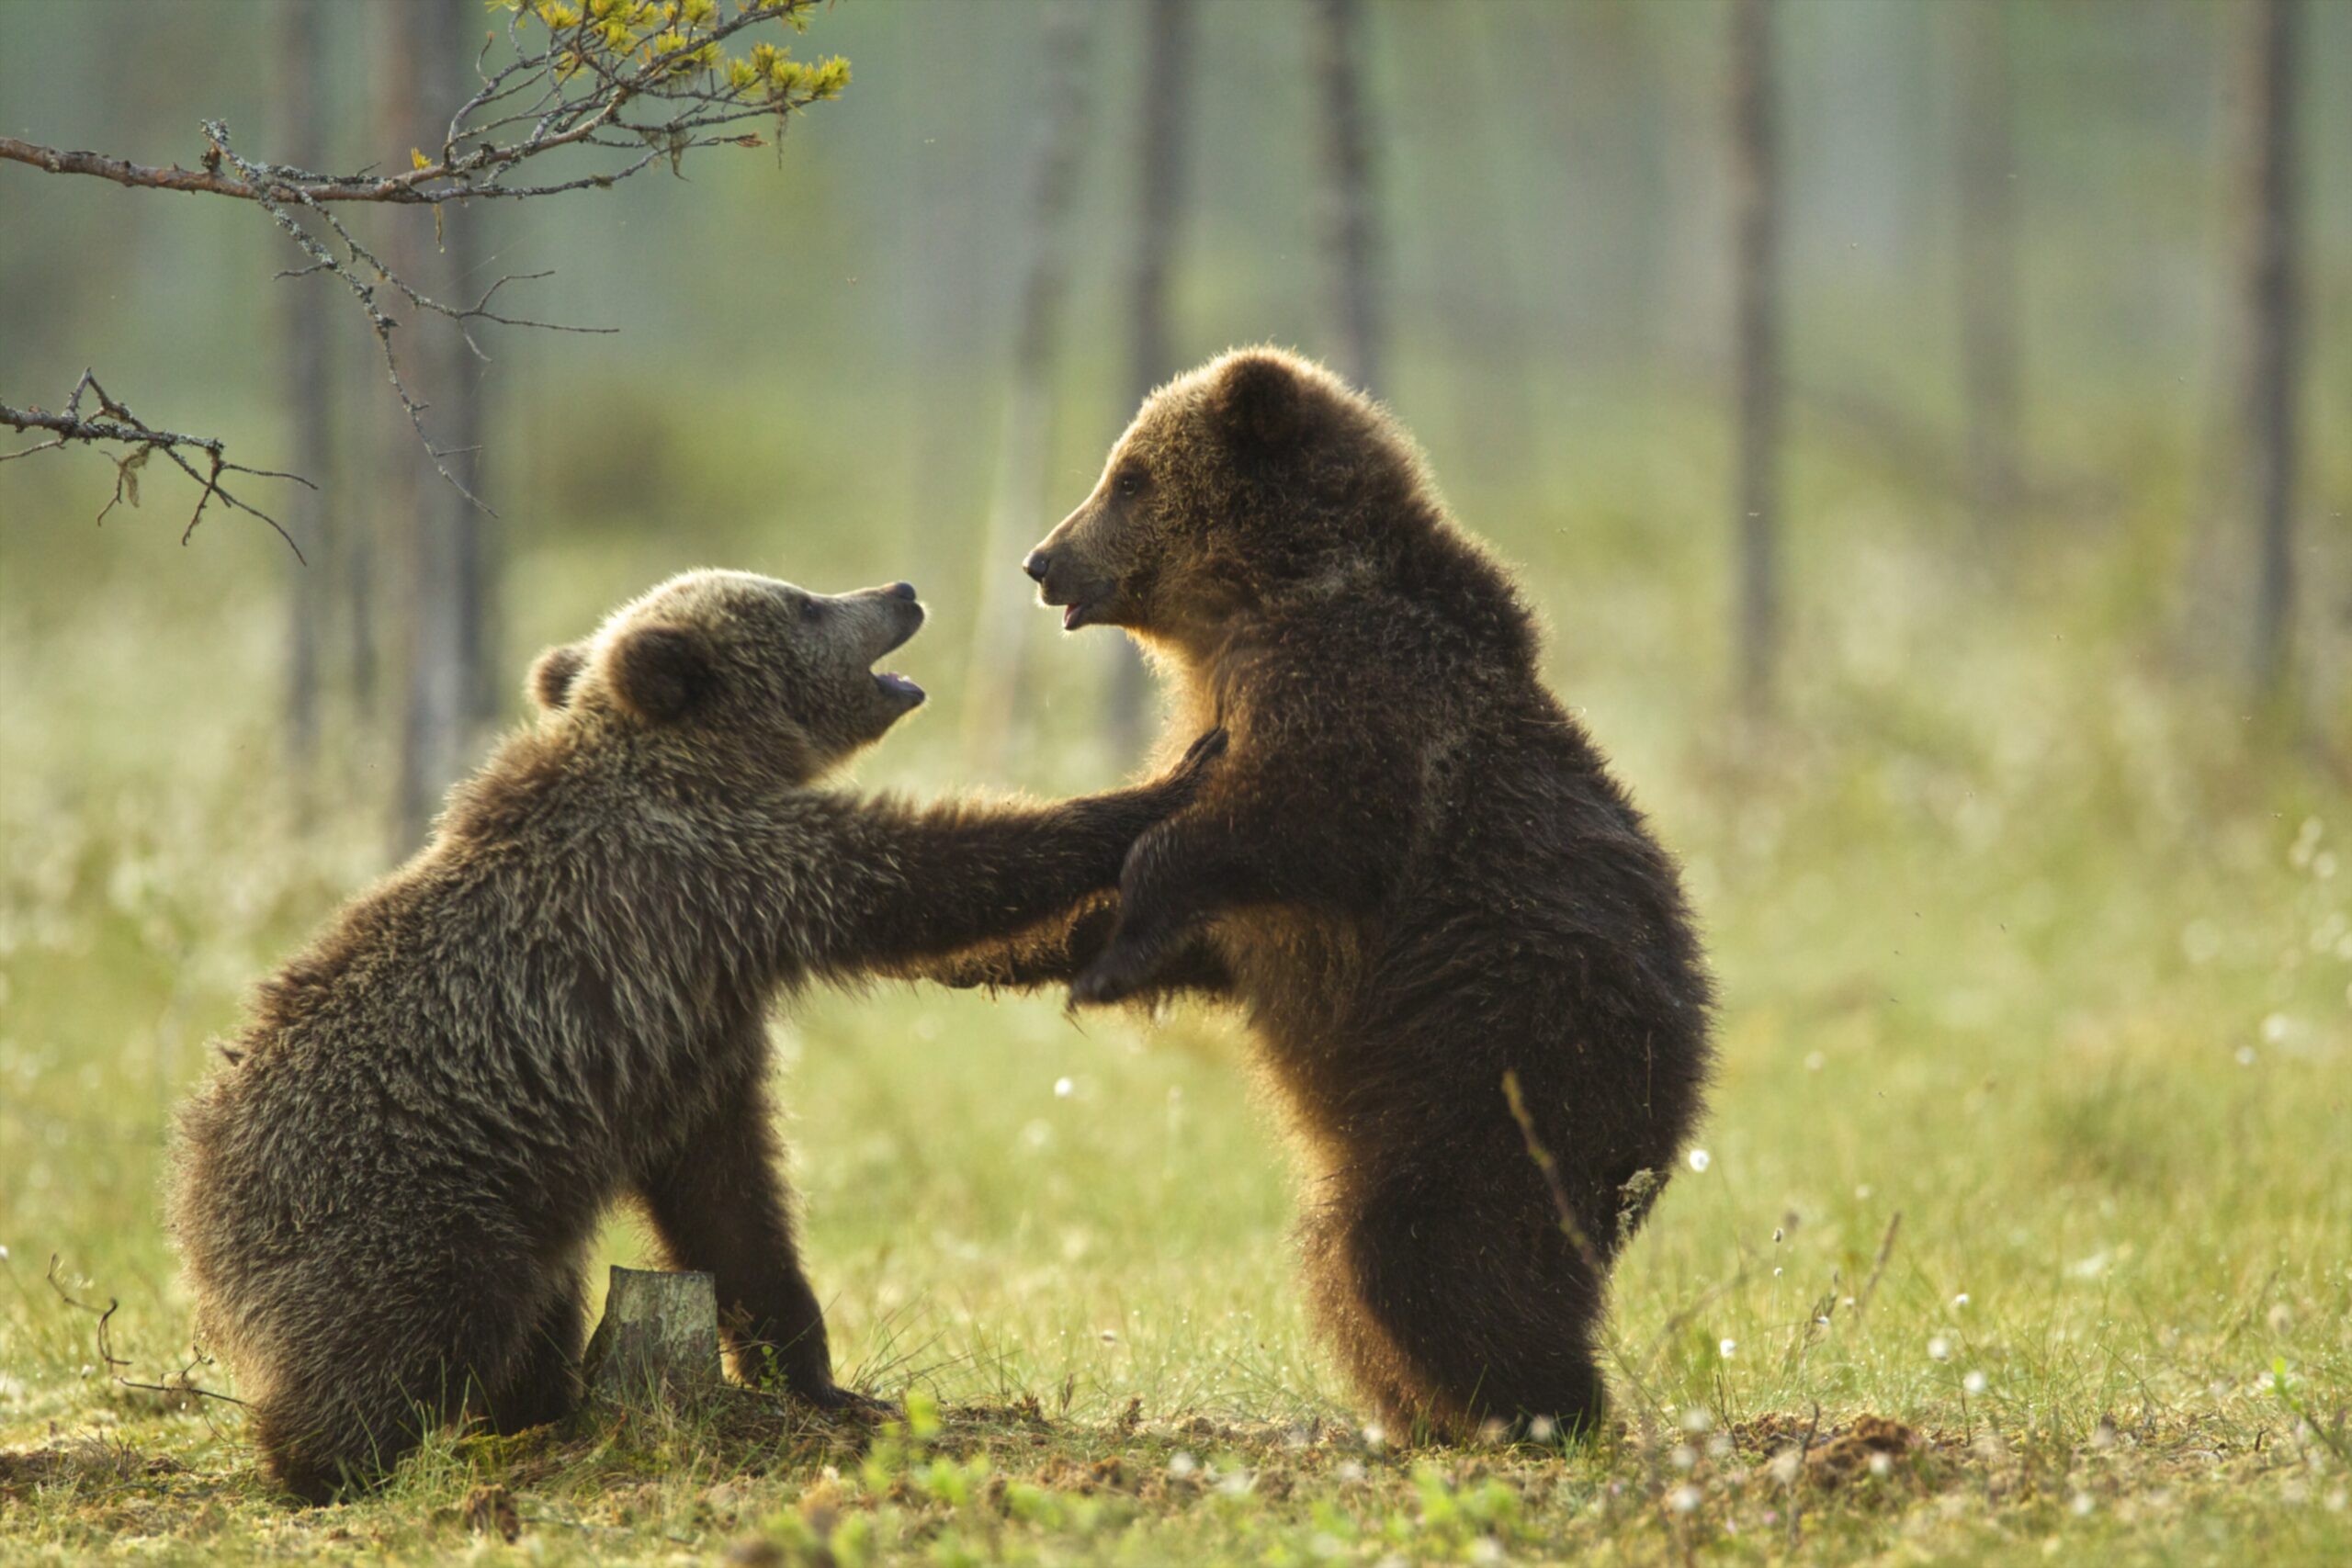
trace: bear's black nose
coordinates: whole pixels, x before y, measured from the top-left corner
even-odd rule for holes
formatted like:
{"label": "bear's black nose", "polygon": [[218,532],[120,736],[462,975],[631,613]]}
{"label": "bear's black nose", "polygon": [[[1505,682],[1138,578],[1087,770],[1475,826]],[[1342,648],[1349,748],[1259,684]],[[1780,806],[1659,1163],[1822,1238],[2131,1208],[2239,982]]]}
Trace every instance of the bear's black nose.
{"label": "bear's black nose", "polygon": [[1041,549],[1031,552],[1023,564],[1023,570],[1033,581],[1042,583],[1047,575],[1051,563],[1046,552]]}
{"label": "bear's black nose", "polygon": [[899,598],[907,601],[915,601],[918,596],[918,591],[912,583],[902,581],[890,585],[887,592]]}

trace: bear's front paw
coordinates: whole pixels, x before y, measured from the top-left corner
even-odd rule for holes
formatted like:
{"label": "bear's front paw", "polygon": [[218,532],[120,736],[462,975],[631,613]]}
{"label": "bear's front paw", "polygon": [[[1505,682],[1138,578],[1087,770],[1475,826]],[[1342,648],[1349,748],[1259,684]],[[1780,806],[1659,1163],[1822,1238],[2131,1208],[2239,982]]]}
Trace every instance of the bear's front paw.
{"label": "bear's front paw", "polygon": [[1195,739],[1180,761],[1153,788],[1160,816],[1173,815],[1190,806],[1212,774],[1215,766],[1228,749],[1229,736],[1222,727],[1212,728]]}
{"label": "bear's front paw", "polygon": [[795,1386],[789,1390],[790,1397],[799,1403],[827,1413],[870,1420],[897,1419],[903,1414],[896,1404],[827,1382],[820,1386],[806,1389]]}

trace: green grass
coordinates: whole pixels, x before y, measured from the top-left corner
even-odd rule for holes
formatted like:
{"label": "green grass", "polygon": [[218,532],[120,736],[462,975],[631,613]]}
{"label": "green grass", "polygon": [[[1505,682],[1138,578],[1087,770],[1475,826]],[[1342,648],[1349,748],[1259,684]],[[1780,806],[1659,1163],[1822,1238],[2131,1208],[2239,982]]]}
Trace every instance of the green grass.
{"label": "green grass", "polygon": [[[275,761],[270,554],[219,524],[187,553],[115,526],[18,545],[0,610],[0,1560],[688,1562],[2341,1562],[2352,1558],[2352,812],[2305,739],[2242,722],[2227,694],[2157,658],[2115,527],[2041,546],[2010,589],[1977,583],[1860,480],[1800,473],[1833,522],[1801,544],[1796,680],[1778,722],[1727,712],[1716,658],[1714,540],[1639,534],[1632,517],[1684,501],[1667,470],[1600,484],[1574,514],[1522,506],[1493,525],[1555,624],[1554,669],[1686,861],[1724,981],[1723,1066],[1700,1169],[1682,1170],[1617,1274],[1610,1356],[1619,1426],[1572,1454],[1419,1448],[1370,1435],[1300,1319],[1281,1133],[1230,1021],[1183,1011],[1152,1024],[906,987],[818,997],[775,1030],[815,1272],[846,1371],[909,1404],[910,1429],[826,1428],[745,1393],[711,1414],[434,1442],[377,1498],[296,1513],[268,1496],[230,1405],[124,1388],[100,1359],[96,1306],[129,1381],[167,1384],[187,1361],[188,1310],[156,1217],[163,1126],[248,984],[380,863],[380,759],[366,721],[345,719],[306,812]],[[524,558],[518,639],[570,634],[678,558],[658,538],[543,544]],[[1041,635],[1020,783],[1079,789],[1114,771],[1086,734],[1097,660]],[[928,583],[944,614],[907,660],[939,700],[863,770],[869,783],[950,787],[962,612],[956,582]],[[691,547],[840,586],[898,573],[831,535],[776,563],[778,532]],[[468,1523],[496,1515],[481,1486],[505,1487],[521,1533],[512,1549]],[[637,1260],[641,1238],[618,1222],[605,1251]]]}

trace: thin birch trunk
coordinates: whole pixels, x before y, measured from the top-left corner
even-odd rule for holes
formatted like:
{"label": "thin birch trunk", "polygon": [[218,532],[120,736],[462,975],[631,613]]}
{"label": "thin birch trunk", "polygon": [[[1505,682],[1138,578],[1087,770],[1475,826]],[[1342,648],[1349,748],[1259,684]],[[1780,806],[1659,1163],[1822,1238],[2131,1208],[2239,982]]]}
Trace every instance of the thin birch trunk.
{"label": "thin birch trunk", "polygon": [[[283,520],[305,558],[290,565],[286,633],[285,742],[288,766],[306,799],[315,785],[327,649],[343,548],[328,533],[325,497],[336,490],[332,468],[334,408],[326,322],[329,297],[320,279],[299,279],[287,282],[282,332],[284,389],[291,434],[291,469],[309,478],[319,489],[293,488]],[[281,0],[279,104],[288,160],[307,169],[328,164],[318,89],[323,57],[321,38],[325,11],[312,0]]]}
{"label": "thin birch trunk", "polygon": [[1363,77],[1364,13],[1361,0],[1315,0],[1313,66],[1319,88],[1324,190],[1323,208],[1327,287],[1337,368],[1359,389],[1377,392],[1384,383],[1380,237],[1374,186],[1374,154]]}
{"label": "thin birch trunk", "polygon": [[[1169,274],[1186,182],[1197,0],[1148,0],[1145,20],[1145,78],[1140,111],[1135,244],[1128,278],[1132,406],[1136,406],[1175,369],[1168,321]],[[1152,703],[1148,672],[1136,645],[1123,637],[1113,643],[1106,729],[1115,756],[1124,761],[1136,757],[1145,743]]]}
{"label": "thin birch trunk", "polygon": [[2284,693],[2291,674],[2296,589],[2294,528],[2300,366],[2299,321],[2301,313],[2299,172],[2296,141],[2296,54],[2301,18],[2299,0],[2253,0],[2246,7],[2246,225],[2243,301],[2248,347],[2244,405],[2246,495],[2256,526],[2256,571],[2251,653],[2253,685],[2267,699]]}
{"label": "thin birch trunk", "polygon": [[1962,80],[1958,150],[1960,209],[1960,276],[1967,480],[1971,507],[1981,528],[1989,536],[2006,526],[2018,501],[2019,372],[2012,89],[2007,0],[1962,0],[1952,15],[1959,28]]}
{"label": "thin birch trunk", "polygon": [[1741,685],[1749,701],[1768,705],[1774,690],[1781,617],[1778,534],[1781,386],[1778,225],[1779,175],[1771,30],[1775,7],[1770,0],[1733,0],[1731,92],[1736,305],[1736,424],[1737,653]]}
{"label": "thin birch trunk", "polygon": [[963,739],[967,765],[983,774],[998,773],[1004,758],[1023,674],[1023,621],[1029,596],[1019,561],[1029,543],[1047,531],[1046,469],[1052,432],[1052,374],[1057,363],[1069,249],[1066,234],[1090,107],[1087,74],[1094,12],[1085,0],[1060,0],[1047,15],[1041,48],[1045,72],[1043,118],[1033,176],[1028,242],[997,479],[985,529],[973,647],[968,667]]}
{"label": "thin birch trunk", "polygon": [[[438,474],[402,419],[391,432],[388,463],[400,494],[399,572],[403,591],[400,734],[393,832],[398,853],[420,842],[445,788],[462,773],[490,697],[485,677],[487,601],[485,518]],[[471,0],[422,0],[386,12],[385,118],[402,129],[392,145],[438,151],[448,115],[470,81],[479,13]],[[453,324],[410,309],[399,332],[404,374],[427,409],[426,429],[453,475],[479,495],[480,365]],[[452,205],[436,215],[400,214],[392,242],[394,268],[430,295],[449,301],[481,291],[475,276],[478,213]]]}

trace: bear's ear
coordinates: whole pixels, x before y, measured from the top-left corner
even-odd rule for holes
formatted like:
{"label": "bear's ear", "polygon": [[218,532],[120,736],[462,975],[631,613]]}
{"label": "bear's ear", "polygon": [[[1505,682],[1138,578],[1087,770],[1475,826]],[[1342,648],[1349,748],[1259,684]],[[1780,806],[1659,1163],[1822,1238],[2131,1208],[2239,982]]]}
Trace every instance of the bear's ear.
{"label": "bear's ear", "polygon": [[540,707],[553,712],[568,705],[573,686],[587,660],[583,645],[575,643],[550,648],[533,663],[527,681],[528,694]]}
{"label": "bear's ear", "polygon": [[626,706],[649,721],[667,723],[684,716],[708,695],[716,682],[716,670],[705,639],[693,629],[671,624],[652,624],[629,627],[619,635],[608,656],[609,677],[615,694]]}
{"label": "bear's ear", "polygon": [[1294,443],[1302,433],[1306,389],[1292,367],[1272,354],[1248,353],[1234,357],[1221,372],[1210,393],[1210,409],[1235,443],[1246,448],[1269,449]]}

